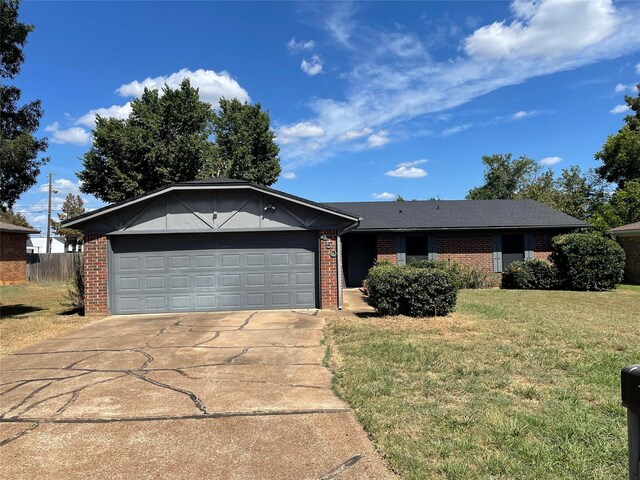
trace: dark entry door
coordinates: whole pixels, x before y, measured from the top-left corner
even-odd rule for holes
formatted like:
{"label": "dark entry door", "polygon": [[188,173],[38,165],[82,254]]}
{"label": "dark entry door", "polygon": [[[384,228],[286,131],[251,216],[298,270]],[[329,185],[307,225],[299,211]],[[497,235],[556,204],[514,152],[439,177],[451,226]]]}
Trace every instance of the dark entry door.
{"label": "dark entry door", "polygon": [[524,234],[504,234],[502,237],[502,248],[503,270],[506,269],[509,265],[515,261],[523,261],[525,257],[524,244]]}
{"label": "dark entry door", "polygon": [[368,272],[375,260],[376,255],[375,236],[369,235],[352,235],[344,239],[344,244],[346,256],[346,283],[348,287],[361,287],[364,280]]}

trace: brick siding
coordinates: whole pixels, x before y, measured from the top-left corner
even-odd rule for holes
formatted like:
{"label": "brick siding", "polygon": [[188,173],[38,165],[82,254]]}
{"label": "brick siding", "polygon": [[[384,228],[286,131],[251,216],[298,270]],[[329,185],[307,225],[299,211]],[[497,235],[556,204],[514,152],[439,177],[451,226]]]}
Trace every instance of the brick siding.
{"label": "brick siding", "polygon": [[378,234],[376,240],[376,259],[379,261],[388,261],[394,264],[398,263],[397,262],[397,236],[390,234]]}
{"label": "brick siding", "polygon": [[338,286],[337,243],[337,230],[321,230],[318,237],[326,236],[327,240],[319,240],[320,274],[320,308],[325,309],[336,309],[338,306]]}
{"label": "brick siding", "polygon": [[552,238],[559,233],[537,232],[533,234],[534,258],[538,259],[547,260],[552,252]]}
{"label": "brick siding", "polygon": [[108,314],[108,292],[107,288],[108,280],[107,251],[107,236],[87,235],[84,241],[84,270],[85,292],[85,314]]}
{"label": "brick siding", "polygon": [[5,232],[0,232],[0,283],[5,284],[22,283],[26,282],[26,245],[27,235],[23,233]]}

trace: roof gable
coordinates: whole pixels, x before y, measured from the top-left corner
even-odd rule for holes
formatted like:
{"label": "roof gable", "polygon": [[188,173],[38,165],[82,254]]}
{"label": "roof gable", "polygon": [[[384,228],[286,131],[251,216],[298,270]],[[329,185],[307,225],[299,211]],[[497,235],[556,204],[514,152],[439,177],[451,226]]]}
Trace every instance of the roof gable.
{"label": "roof gable", "polygon": [[214,179],[171,185],[157,191],[87,213],[62,223],[64,227],[81,228],[87,233],[139,233],[224,231],[245,230],[277,230],[335,228],[355,223],[359,219],[351,214],[269,188],[238,180]]}

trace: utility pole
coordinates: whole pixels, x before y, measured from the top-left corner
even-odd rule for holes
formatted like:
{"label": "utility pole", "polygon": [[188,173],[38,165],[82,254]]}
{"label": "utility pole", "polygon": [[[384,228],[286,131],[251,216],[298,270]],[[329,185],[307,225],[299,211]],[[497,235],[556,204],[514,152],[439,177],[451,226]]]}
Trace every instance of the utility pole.
{"label": "utility pole", "polygon": [[52,196],[52,175],[49,171],[48,178],[48,212],[47,229],[46,250],[46,254],[50,254],[51,246],[51,218]]}
{"label": "utility pole", "polygon": [[47,230],[46,253],[49,254],[51,253],[51,224],[52,202],[52,193],[57,194],[59,191],[52,189],[52,175],[49,171],[48,178],[48,211]]}

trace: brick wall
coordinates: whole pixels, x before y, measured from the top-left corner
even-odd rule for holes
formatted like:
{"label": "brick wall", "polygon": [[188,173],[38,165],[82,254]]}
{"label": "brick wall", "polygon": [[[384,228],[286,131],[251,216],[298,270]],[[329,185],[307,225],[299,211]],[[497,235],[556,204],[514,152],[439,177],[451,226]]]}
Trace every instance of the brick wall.
{"label": "brick wall", "polygon": [[534,258],[538,259],[547,260],[552,251],[552,238],[559,233],[537,232],[533,234]]}
{"label": "brick wall", "polygon": [[640,235],[635,236],[623,236],[617,237],[617,240],[623,248],[626,254],[625,271],[625,281],[636,284],[640,284]]}
{"label": "brick wall", "polygon": [[26,245],[27,235],[23,233],[3,232],[0,235],[0,283],[8,284],[11,283],[22,283],[26,282]]}
{"label": "brick wall", "polygon": [[451,260],[481,268],[489,272],[493,272],[493,233],[446,233],[437,235],[437,249],[438,259],[443,260]]}
{"label": "brick wall", "polygon": [[394,264],[398,263],[397,262],[397,236],[390,234],[378,234],[376,240],[376,259],[379,261],[388,261]]}
{"label": "brick wall", "polygon": [[323,309],[336,309],[338,306],[338,287],[337,242],[337,230],[323,230],[319,232],[319,236],[326,236],[328,240],[319,240],[320,274],[320,307]]}
{"label": "brick wall", "polygon": [[85,293],[85,314],[108,314],[108,294],[107,290],[108,278],[107,253],[107,236],[87,235],[84,241],[84,271]]}

